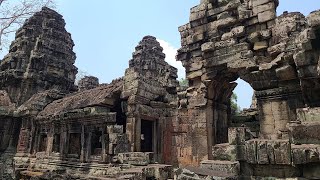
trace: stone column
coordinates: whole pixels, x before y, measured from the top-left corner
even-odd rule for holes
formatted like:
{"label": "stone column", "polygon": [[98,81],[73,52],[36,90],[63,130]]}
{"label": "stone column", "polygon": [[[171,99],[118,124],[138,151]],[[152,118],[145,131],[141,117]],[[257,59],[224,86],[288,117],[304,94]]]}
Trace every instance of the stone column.
{"label": "stone column", "polygon": [[60,148],[60,152],[63,157],[65,157],[67,153],[66,146],[67,148],[67,128],[65,124],[64,124],[61,129],[61,133]]}
{"label": "stone column", "polygon": [[52,153],[53,143],[54,139],[53,141],[55,129],[54,130],[54,125],[52,122],[51,127],[47,135],[47,147],[46,154],[49,155]]}
{"label": "stone column", "polygon": [[84,162],[85,158],[85,151],[84,153],[85,145],[85,128],[83,124],[81,126],[81,147],[80,158],[80,162]]}
{"label": "stone column", "polygon": [[130,147],[131,151],[134,152],[135,150],[135,123],[136,123],[135,118],[131,117],[129,118],[128,116],[127,120],[126,129],[126,133],[128,136]]}
{"label": "stone column", "polygon": [[104,125],[102,128],[101,138],[102,152],[102,161],[105,162],[106,162],[107,158],[106,160],[106,148],[105,135],[105,131],[106,127]]}
{"label": "stone column", "polygon": [[136,152],[140,152],[141,150],[141,119],[139,115],[137,115],[135,119],[135,127],[134,131],[135,137],[135,143],[134,141],[135,146],[135,150]]}
{"label": "stone column", "polygon": [[208,159],[212,159],[212,153],[209,153],[213,151],[212,150],[213,142],[215,142],[215,140],[216,136],[214,136],[215,132],[214,125],[214,119],[213,104],[212,100],[208,100],[208,102],[206,110],[206,116],[207,132],[207,136],[208,148],[207,146],[208,152]]}
{"label": "stone column", "polygon": [[259,91],[255,94],[257,94],[257,100],[260,118],[260,135],[262,138],[273,139],[284,139],[288,138],[287,135],[287,131],[288,131],[286,126],[290,121],[294,121],[296,116],[295,111],[296,106],[294,102],[298,97],[295,95],[290,97],[290,93],[281,89],[271,89],[269,90]]}
{"label": "stone column", "polygon": [[87,147],[86,150],[87,148],[86,153],[86,161],[89,161],[90,160],[91,152],[91,144],[92,132],[90,128],[89,131],[87,140],[87,144],[86,145]]}

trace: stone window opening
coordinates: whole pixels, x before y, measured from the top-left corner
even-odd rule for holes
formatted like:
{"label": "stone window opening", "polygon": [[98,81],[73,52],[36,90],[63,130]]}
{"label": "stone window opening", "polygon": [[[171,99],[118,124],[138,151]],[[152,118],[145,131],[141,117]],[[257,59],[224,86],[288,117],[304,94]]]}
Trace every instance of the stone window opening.
{"label": "stone window opening", "polygon": [[96,130],[92,133],[91,144],[91,155],[101,155],[102,153],[102,132],[97,130]]}

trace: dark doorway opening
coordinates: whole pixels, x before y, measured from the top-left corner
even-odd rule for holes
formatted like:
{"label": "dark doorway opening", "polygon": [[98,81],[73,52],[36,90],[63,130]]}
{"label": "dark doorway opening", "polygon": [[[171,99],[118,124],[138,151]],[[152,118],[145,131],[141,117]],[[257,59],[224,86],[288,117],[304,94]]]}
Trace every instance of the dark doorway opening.
{"label": "dark doorway opening", "polygon": [[54,134],[53,145],[53,152],[59,153],[60,151],[60,134]]}
{"label": "dark doorway opening", "polygon": [[40,137],[39,152],[43,152],[46,151],[47,147],[47,135],[45,134],[41,134]]}
{"label": "dark doorway opening", "polygon": [[102,151],[102,132],[98,130],[96,130],[92,133],[91,146],[91,155],[101,155]]}
{"label": "dark doorway opening", "polygon": [[153,138],[154,128],[154,121],[141,120],[141,151],[144,152],[153,152],[154,136]]}
{"label": "dark doorway opening", "polygon": [[68,154],[71,154],[80,156],[81,148],[81,134],[79,133],[71,133],[70,136],[69,141],[69,145]]}

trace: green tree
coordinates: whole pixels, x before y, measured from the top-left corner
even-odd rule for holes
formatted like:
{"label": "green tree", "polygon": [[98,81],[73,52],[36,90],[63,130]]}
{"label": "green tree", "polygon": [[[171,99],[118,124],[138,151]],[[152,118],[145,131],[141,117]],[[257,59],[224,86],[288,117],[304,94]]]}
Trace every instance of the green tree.
{"label": "green tree", "polygon": [[189,85],[188,80],[185,78],[181,78],[179,81],[180,86],[184,87],[188,87]]}
{"label": "green tree", "polygon": [[238,104],[237,103],[238,97],[234,92],[231,96],[231,100],[230,98],[231,104],[231,113],[232,115],[236,115],[240,113],[240,108]]}

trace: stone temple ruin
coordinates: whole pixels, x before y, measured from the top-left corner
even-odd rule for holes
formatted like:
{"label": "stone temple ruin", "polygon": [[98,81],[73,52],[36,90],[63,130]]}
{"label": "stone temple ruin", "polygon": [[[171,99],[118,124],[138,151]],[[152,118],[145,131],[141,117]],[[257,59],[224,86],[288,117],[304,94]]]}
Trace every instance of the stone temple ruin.
{"label": "stone temple ruin", "polygon": [[[44,8],[32,17],[17,31],[15,40],[11,44],[9,52],[0,63],[0,179],[149,179],[179,179],[183,180],[216,179],[320,179],[320,11],[315,11],[306,17],[298,12],[291,13],[286,12],[276,17],[277,0],[202,0],[199,5],[191,8],[190,23],[179,27],[182,47],[178,51],[177,60],[181,61],[186,70],[189,87],[180,87],[177,79],[177,70],[164,61],[165,55],[156,37],[145,36],[136,47],[124,76],[114,80],[109,84],[100,84],[96,77],[84,77],[76,86],[74,82],[77,69],[74,65],[76,57],[73,48],[74,44],[69,33],[65,29],[65,23],[61,15],[48,8]],[[236,115],[232,114],[230,99],[238,78],[245,80],[255,91],[254,103],[252,107]]]}

